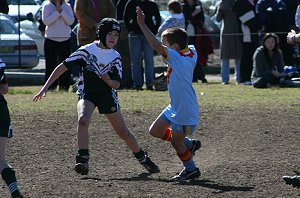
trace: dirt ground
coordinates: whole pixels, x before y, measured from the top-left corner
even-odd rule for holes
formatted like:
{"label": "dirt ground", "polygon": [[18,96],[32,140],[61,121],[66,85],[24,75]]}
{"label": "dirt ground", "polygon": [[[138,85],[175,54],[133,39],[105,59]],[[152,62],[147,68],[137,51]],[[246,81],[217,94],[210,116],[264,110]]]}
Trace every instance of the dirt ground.
{"label": "dirt ground", "polygon": [[[182,165],[172,148],[170,144],[151,137],[146,131],[159,112],[154,111],[123,113],[129,128],[135,133],[141,146],[147,150],[153,159],[160,167],[162,173],[150,175],[138,163],[125,145],[116,135],[104,117],[94,112],[90,130],[90,174],[86,176],[77,175],[73,169],[76,152],[76,112],[43,113],[25,113],[16,111],[12,113],[15,135],[9,142],[8,159],[15,168],[21,189],[25,197],[36,198],[83,198],[106,197],[152,197],[159,198],[174,197],[267,197],[295,197],[300,196],[300,190],[283,183],[282,175],[291,174],[300,170],[299,127],[300,112],[298,107],[277,111],[268,107],[260,107],[261,109],[244,109],[238,110],[227,108],[216,108],[204,109],[201,117],[202,123],[199,127],[194,137],[201,139],[203,146],[193,157],[203,173],[197,181],[183,183],[173,182],[169,179],[182,169]],[[9,196],[6,186],[0,185],[0,197],[5,198]]]}

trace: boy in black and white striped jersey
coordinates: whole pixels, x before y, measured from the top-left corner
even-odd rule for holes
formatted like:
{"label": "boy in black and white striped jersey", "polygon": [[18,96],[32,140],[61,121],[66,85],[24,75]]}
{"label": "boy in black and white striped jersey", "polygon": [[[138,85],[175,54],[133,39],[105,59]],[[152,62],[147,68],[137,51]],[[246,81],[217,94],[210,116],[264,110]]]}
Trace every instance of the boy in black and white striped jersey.
{"label": "boy in black and white striped jersey", "polygon": [[4,73],[5,67],[6,66],[0,57],[0,170],[3,181],[4,180],[8,187],[10,191],[12,198],[23,198],[23,197],[20,193],[14,170],[13,169],[8,163],[6,159],[6,155],[5,153],[8,139],[12,137],[12,130],[10,121],[10,117],[9,110],[7,104],[7,102],[2,94],[6,94],[8,91],[8,84]]}
{"label": "boy in black and white striped jersey", "polygon": [[98,39],[92,43],[85,45],[81,47],[67,58],[63,63],[59,64],[53,72],[48,80],[38,94],[33,97],[33,101],[38,101],[45,95],[50,85],[63,73],[69,69],[69,71],[79,66],[80,74],[77,92],[79,99],[77,106],[78,118],[78,127],[77,131],[78,135],[78,154],[76,157],[75,171],[82,175],[87,175],[89,170],[88,166],[89,160],[88,128],[93,112],[96,106],[100,114],[104,114],[110,122],[118,136],[123,140],[130,149],[141,164],[151,173],[157,173],[160,171],[157,165],[151,161],[147,153],[139,146],[135,137],[128,129],[121,113],[116,90],[119,88],[122,76],[122,64],[120,55],[114,48],[118,41],[121,27],[119,22],[112,18],[103,18],[100,23],[97,34]]}

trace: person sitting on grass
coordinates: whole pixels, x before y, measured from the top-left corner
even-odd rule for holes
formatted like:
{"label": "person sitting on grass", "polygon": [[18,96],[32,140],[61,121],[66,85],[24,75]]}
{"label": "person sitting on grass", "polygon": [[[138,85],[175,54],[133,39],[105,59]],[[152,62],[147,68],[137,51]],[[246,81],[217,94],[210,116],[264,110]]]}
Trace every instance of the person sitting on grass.
{"label": "person sitting on grass", "polygon": [[76,156],[75,171],[82,175],[87,175],[89,169],[88,165],[89,161],[89,142],[88,129],[93,111],[97,107],[100,114],[105,114],[117,134],[127,145],[141,164],[151,173],[156,173],[160,172],[159,168],[156,164],[152,162],[147,153],[138,144],[134,134],[130,132],[125,123],[121,113],[116,90],[119,88],[122,75],[122,64],[120,55],[117,51],[113,49],[117,43],[120,35],[121,27],[119,22],[112,18],[103,18],[100,22],[97,32],[97,40],[92,43],[82,46],[72,54],[62,63],[57,66],[43,87],[33,98],[34,102],[41,100],[45,95],[50,85],[61,75],[67,70],[71,70],[79,66],[81,72],[78,85],[77,93],[80,97],[77,105],[78,119],[77,137],[78,149],[78,155]]}
{"label": "person sitting on grass", "polygon": [[6,66],[0,57],[0,171],[2,178],[6,183],[11,193],[12,198],[23,198],[23,197],[20,192],[15,174],[15,172],[11,166],[8,163],[5,156],[6,148],[8,140],[8,139],[12,137],[12,131],[9,110],[7,104],[7,102],[2,94],[6,94],[8,91],[8,84],[4,73],[5,67]]}
{"label": "person sitting on grass", "polygon": [[253,68],[251,78],[252,83],[254,88],[266,88],[272,86],[280,85],[280,80],[284,77],[283,68],[284,65],[282,52],[279,48],[279,39],[277,35],[273,33],[266,33],[263,39],[263,45],[257,48],[253,56]]}
{"label": "person sitting on grass", "polygon": [[201,147],[201,143],[199,140],[187,138],[187,136],[193,134],[199,121],[199,109],[197,97],[194,89],[192,85],[193,73],[197,60],[197,52],[193,46],[188,46],[188,35],[184,29],[174,27],[166,29],[162,34],[162,44],[158,41],[153,33],[149,29],[145,23],[145,16],[140,7],[136,7],[137,18],[137,22],[140,28],[153,49],[157,51],[158,54],[162,56],[168,67],[167,75],[168,79],[168,89],[171,101],[169,105],[168,105],[151,125],[149,131],[152,136],[166,141],[170,141],[176,152],[184,167],[182,171],[179,174],[172,177],[172,180],[184,181],[198,178],[201,174],[193,159],[193,153]]}

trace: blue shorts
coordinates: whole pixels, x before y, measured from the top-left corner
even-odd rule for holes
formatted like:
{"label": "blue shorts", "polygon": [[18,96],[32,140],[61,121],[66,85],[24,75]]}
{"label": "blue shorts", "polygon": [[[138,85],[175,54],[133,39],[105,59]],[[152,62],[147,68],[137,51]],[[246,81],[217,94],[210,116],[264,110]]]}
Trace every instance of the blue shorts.
{"label": "blue shorts", "polygon": [[161,118],[169,123],[170,123],[171,127],[173,132],[178,133],[183,133],[187,135],[185,136],[192,136],[197,126],[198,125],[178,125],[172,122],[163,114],[161,114]]}

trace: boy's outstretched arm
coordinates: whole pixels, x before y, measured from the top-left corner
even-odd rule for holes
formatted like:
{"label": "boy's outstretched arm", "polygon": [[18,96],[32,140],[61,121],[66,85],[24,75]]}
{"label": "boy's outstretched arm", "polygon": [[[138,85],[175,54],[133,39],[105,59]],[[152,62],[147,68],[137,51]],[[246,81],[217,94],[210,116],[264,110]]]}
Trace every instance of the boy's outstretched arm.
{"label": "boy's outstretched arm", "polygon": [[68,70],[66,66],[62,63],[58,65],[52,73],[48,79],[45,84],[39,92],[39,93],[34,96],[32,100],[35,102],[37,102],[37,101],[42,99],[42,97],[44,97],[50,85],[61,75],[66,71]]}
{"label": "boy's outstretched arm", "polygon": [[159,54],[164,56],[165,55],[164,46],[159,42],[155,36],[149,29],[145,23],[144,21],[145,17],[144,13],[143,12],[139,6],[136,7],[137,18],[137,22],[141,30],[149,43],[154,50]]}

